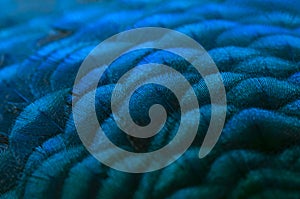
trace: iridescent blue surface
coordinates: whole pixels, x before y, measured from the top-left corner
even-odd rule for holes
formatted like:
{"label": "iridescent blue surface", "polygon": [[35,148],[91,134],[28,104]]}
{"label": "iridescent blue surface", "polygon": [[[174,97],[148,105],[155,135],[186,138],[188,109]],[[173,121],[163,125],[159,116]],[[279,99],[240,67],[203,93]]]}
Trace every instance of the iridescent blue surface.
{"label": "iridescent blue surface", "polygon": [[[145,1],[124,0],[104,1],[62,1],[37,1],[5,0],[0,2],[0,95],[0,198],[71,198],[156,198],[300,198],[300,16],[300,0],[261,0]],[[178,126],[178,104],[173,95],[164,88],[147,85],[132,97],[131,108],[133,118],[137,123],[146,124],[150,121],[147,112],[152,103],[162,103],[168,111],[169,117],[163,131],[151,139],[144,140],[128,137],[116,127],[109,108],[111,92],[120,76],[137,65],[154,62],[169,65],[184,74],[193,86],[198,96],[201,114],[200,126],[194,143],[178,161],[166,168],[155,172],[143,174],[130,174],[117,171],[102,165],[87,152],[80,142],[72,119],[71,106],[71,92],[76,73],[82,61],[95,46],[108,37],[125,30],[147,26],[164,27],[180,31],[195,39],[207,50],[220,70],[227,93],[228,107],[226,124],[219,141],[213,151],[205,159],[198,159],[199,147],[207,130],[210,118],[210,101],[207,89],[201,77],[188,69],[188,64],[184,60],[165,52],[151,49],[135,51],[115,61],[99,83],[96,107],[99,121],[110,139],[117,145],[130,151],[152,151],[167,144],[174,135]],[[145,102],[143,107],[138,105]]]}

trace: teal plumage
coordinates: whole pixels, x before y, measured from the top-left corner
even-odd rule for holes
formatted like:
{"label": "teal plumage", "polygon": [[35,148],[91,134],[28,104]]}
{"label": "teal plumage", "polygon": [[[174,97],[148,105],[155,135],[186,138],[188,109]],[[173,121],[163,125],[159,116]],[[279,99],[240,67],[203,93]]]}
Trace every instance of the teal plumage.
{"label": "teal plumage", "polygon": [[[8,24],[8,18],[0,16],[1,27],[0,40],[0,198],[79,198],[202,198],[300,198],[299,166],[300,124],[300,1],[260,0],[166,1],[132,1],[116,0],[84,4],[76,3],[62,11],[61,7],[54,5],[52,14],[28,14],[21,20],[17,13]],[[94,47],[108,37],[125,30],[146,26],[166,27],[179,31],[193,38],[205,48],[220,70],[226,91],[228,104],[226,122],[219,141],[211,153],[203,159],[198,159],[197,155],[210,121],[211,110],[209,94],[204,81],[191,65],[183,59],[168,52],[152,49],[136,50],[121,57],[112,63],[99,82],[96,94],[96,108],[98,119],[110,140],[123,149],[138,152],[155,150],[167,144],[176,134],[181,114],[178,102],[168,89],[153,85],[142,86],[132,97],[130,104],[133,119],[137,124],[149,124],[149,116],[145,114],[153,103],[162,103],[168,112],[168,119],[162,131],[151,139],[136,139],[126,135],[115,124],[110,108],[111,93],[120,77],[129,70],[140,64],[153,63],[163,63],[179,71],[188,79],[196,93],[200,106],[201,119],[197,135],[192,145],[182,157],[170,166],[158,171],[142,174],[132,174],[120,172],[104,166],[86,151],[77,134],[71,110],[71,95],[75,94],[75,103],[91,92],[88,84],[84,93],[72,93],[72,86],[79,67],[83,60]],[[173,77],[156,75],[166,82]],[[89,117],[88,113],[82,113],[83,121],[88,121]],[[92,70],[85,78],[93,77]]]}

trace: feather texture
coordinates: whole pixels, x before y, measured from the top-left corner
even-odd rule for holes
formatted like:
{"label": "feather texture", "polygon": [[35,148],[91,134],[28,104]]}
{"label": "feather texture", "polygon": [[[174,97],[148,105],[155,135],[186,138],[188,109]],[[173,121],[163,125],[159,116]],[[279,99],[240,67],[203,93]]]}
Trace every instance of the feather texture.
{"label": "feather texture", "polygon": [[[66,1],[62,5],[74,5],[62,12],[60,5],[54,5],[52,14],[37,17],[34,13],[24,16],[20,10],[20,16],[4,17],[0,15],[1,28],[0,35],[0,198],[64,198],[68,199],[95,198],[202,198],[299,198],[300,107],[300,28],[299,1],[261,0],[150,1],[115,0],[95,2],[89,4]],[[108,37],[125,30],[147,26],[172,28],[189,36],[202,44],[219,68],[227,94],[227,114],[225,126],[217,144],[211,153],[204,159],[198,159],[197,153],[207,131],[211,117],[211,103],[208,90],[203,79],[186,60],[169,52],[155,49],[143,49],[130,52],[116,59],[108,68],[100,79],[96,93],[96,109],[98,120],[110,141],[127,151],[142,152],[154,151],[168,144],[176,134],[181,117],[187,118],[191,125],[197,121],[188,113],[180,113],[179,100],[166,88],[152,84],[141,87],[132,95],[130,102],[131,117],[137,124],[146,125],[149,121],[148,110],[154,104],[159,103],[165,107],[168,117],[162,130],[156,135],[147,139],[138,139],[127,135],[117,126],[110,107],[112,92],[120,78],[128,71],[141,64],[156,63],[168,65],[182,74],[190,83],[197,96],[201,118],[196,138],[184,155],[171,165],[158,171],[142,174],[130,174],[111,169],[97,161],[83,146],[77,134],[71,110],[71,91],[78,70],[82,62],[92,49]],[[91,85],[84,85],[86,89],[83,93],[75,93],[74,103],[80,103],[91,96]],[[157,74],[154,77],[164,82],[177,81],[173,76]],[[89,122],[89,112],[81,112],[82,122]],[[143,73],[127,81],[123,86],[132,85]],[[112,52],[122,44],[114,42],[106,52]],[[88,71],[84,79],[96,78],[94,71]],[[124,103],[120,99],[118,108],[124,108]],[[14,6],[4,2],[8,10]],[[181,99],[189,101],[186,95]]]}

